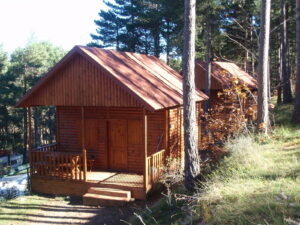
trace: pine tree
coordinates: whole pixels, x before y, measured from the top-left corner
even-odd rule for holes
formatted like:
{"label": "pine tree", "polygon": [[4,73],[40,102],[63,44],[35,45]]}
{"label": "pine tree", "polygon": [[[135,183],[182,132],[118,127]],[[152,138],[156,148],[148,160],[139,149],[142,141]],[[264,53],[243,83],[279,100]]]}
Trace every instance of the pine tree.
{"label": "pine tree", "polygon": [[270,25],[270,18],[271,4],[271,0],[262,0],[261,9],[261,19],[260,23],[261,31],[260,29],[259,54],[258,80],[258,95],[257,118],[257,122],[258,130],[265,132],[263,133],[268,133],[269,123],[268,99],[268,79],[269,69],[268,65],[269,61],[269,47]]}
{"label": "pine tree", "polygon": [[120,46],[119,36],[124,25],[122,22],[122,19],[118,18],[118,17],[112,10],[106,11],[102,10],[98,13],[101,19],[93,21],[95,22],[95,23],[98,27],[97,31],[96,29],[97,34],[91,34],[92,39],[93,41],[87,45],[90,45],[88,46],[102,47],[100,48],[114,47],[118,50]]}
{"label": "pine tree", "polygon": [[300,0],[296,0],[296,31],[297,49],[297,65],[296,84],[296,94],[294,111],[293,116],[293,121],[296,123],[300,124]]}
{"label": "pine tree", "polygon": [[[27,124],[28,114],[27,109],[17,109],[13,107],[18,99],[20,99],[41,77],[43,75],[65,54],[61,48],[55,47],[51,44],[47,42],[41,42],[37,43],[31,43],[24,48],[20,48],[11,53],[10,62],[6,75],[11,81],[11,87],[14,88],[12,100],[7,106],[10,108],[9,113],[14,123],[10,124],[10,126],[18,127],[11,133],[17,132],[16,136],[22,138],[23,144],[18,141],[16,148],[22,149],[24,158],[26,160],[27,153],[28,129]],[[34,143],[39,144],[41,143],[41,128],[42,116],[41,114],[50,109],[48,107],[43,110],[39,108],[34,108],[33,111],[34,131],[33,135],[34,139]],[[54,123],[54,120],[50,120],[49,123]],[[53,135],[50,139],[51,140],[55,139]]]}
{"label": "pine tree", "polygon": [[183,15],[183,3],[179,0],[147,0],[143,1],[137,0],[116,0],[113,2],[104,2],[110,9],[107,11],[100,11],[99,15],[100,19],[95,21],[97,27],[96,34],[91,34],[93,41],[87,45],[106,48],[111,47],[123,51],[128,51],[149,54],[158,57],[165,51],[167,55],[167,59],[169,59],[171,54],[174,50],[178,52],[182,49],[182,44],[178,44],[182,39]]}
{"label": "pine tree", "polygon": [[185,0],[184,27],[184,37],[183,72],[183,93],[184,127],[184,143],[185,161],[184,174],[185,182],[185,186],[188,190],[192,190],[194,187],[194,180],[196,176],[200,174],[200,163],[199,159],[197,141],[196,118],[195,91],[195,78],[194,69],[195,65],[194,61],[195,55],[195,24],[196,16],[195,11],[196,5],[195,7],[196,1],[194,0]]}
{"label": "pine tree", "polygon": [[286,13],[286,2],[285,0],[281,0],[281,24],[280,28],[281,40],[281,65],[282,73],[281,71],[282,76],[283,96],[283,103],[288,103],[292,101],[291,83],[290,80],[290,72],[288,62],[288,57],[289,59],[288,53],[287,32],[287,23],[286,18],[287,20]]}

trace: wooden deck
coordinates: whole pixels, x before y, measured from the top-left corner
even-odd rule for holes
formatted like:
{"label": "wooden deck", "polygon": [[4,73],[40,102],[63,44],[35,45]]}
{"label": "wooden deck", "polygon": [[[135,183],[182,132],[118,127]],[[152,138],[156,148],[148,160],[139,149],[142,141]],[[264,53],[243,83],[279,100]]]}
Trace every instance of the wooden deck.
{"label": "wooden deck", "polygon": [[144,173],[134,172],[93,171],[87,171],[87,164],[86,149],[81,153],[73,153],[57,151],[55,143],[54,145],[41,147],[30,152],[31,168],[30,172],[31,180],[32,190],[40,193],[82,196],[92,187],[97,188],[109,188],[130,191],[133,198],[140,199],[145,199],[147,193],[155,183],[159,182],[159,177],[163,170],[165,149],[163,149],[149,156],[145,160],[145,166]]}
{"label": "wooden deck", "polygon": [[50,194],[67,195],[82,196],[87,192],[90,187],[101,187],[114,188],[118,189],[131,191],[133,198],[142,200],[146,198],[146,191],[144,187],[144,176],[142,175],[130,173],[125,173],[102,171],[93,171],[91,172],[87,172],[87,181],[58,179],[54,177],[52,179],[48,177],[36,176],[31,177],[32,190],[35,192],[40,193]]}
{"label": "wooden deck", "polygon": [[87,172],[87,182],[90,182],[105,185],[125,187],[140,188],[142,189],[144,186],[144,177],[143,175],[128,173],[111,172],[103,171],[94,171],[90,172]]}

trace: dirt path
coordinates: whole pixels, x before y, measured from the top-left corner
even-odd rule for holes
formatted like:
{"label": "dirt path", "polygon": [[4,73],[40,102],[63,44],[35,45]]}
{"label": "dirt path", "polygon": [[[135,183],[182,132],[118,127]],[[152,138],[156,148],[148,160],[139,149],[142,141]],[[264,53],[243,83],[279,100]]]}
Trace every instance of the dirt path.
{"label": "dirt path", "polygon": [[128,221],[133,214],[133,212],[137,212],[145,207],[145,201],[137,201],[126,205],[122,207],[91,207],[82,205],[81,199],[65,199],[61,197],[44,197],[35,195],[37,196],[26,196],[5,202],[0,204],[0,224],[11,225],[26,225],[47,225],[52,224],[59,225],[72,224],[103,225],[103,224],[110,225],[129,224],[121,220]]}

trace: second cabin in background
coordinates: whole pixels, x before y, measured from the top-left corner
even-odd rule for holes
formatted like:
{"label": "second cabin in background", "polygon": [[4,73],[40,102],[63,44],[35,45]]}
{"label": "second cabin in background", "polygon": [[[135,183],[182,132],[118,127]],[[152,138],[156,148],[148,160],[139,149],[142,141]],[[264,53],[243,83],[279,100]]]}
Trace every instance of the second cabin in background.
{"label": "second cabin in background", "polygon": [[[239,88],[246,93],[246,97],[239,102],[237,102],[237,106],[247,110],[247,108],[252,107],[253,113],[255,114],[256,110],[256,98],[257,84],[257,80],[249,74],[233,63],[227,62],[215,62],[217,61],[211,63],[211,75],[210,102],[210,107],[218,105],[226,105],[228,102],[221,98],[219,98],[220,94],[231,89]],[[196,60],[195,65],[195,82],[196,88],[202,91],[205,91],[206,79],[206,62],[202,61]],[[253,115],[251,119],[255,121],[256,115]],[[232,104],[231,102],[228,104]]]}

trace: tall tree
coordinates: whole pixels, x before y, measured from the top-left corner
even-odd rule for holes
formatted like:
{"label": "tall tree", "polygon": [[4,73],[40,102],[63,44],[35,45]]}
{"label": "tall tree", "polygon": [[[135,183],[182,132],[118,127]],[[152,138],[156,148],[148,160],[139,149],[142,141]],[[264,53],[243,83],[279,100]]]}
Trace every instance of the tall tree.
{"label": "tall tree", "polygon": [[258,129],[264,132],[264,133],[268,133],[269,123],[268,98],[268,77],[269,73],[268,72],[269,68],[268,63],[269,65],[269,49],[270,27],[270,18],[271,4],[271,0],[262,0],[261,9],[260,33],[259,40],[259,55],[258,78],[258,96],[257,117],[257,121]]}
{"label": "tall tree", "polygon": [[[51,44],[47,42],[39,42],[37,43],[30,43],[24,48],[20,48],[16,50],[11,54],[10,65],[7,72],[7,76],[11,79],[13,79],[13,83],[15,88],[13,100],[10,104],[9,108],[15,104],[16,100],[21,98],[40,78],[50,68],[64,55],[64,51],[61,48],[55,47]],[[43,118],[41,114],[47,114],[46,111],[52,111],[48,107],[43,110],[39,108],[34,108],[33,111],[34,131],[33,135],[35,144],[37,145],[41,143],[42,133],[41,129],[47,130],[48,134],[50,127],[54,127],[50,123],[54,124],[54,121],[49,118]],[[27,135],[28,129],[27,125],[28,113],[26,109],[13,109],[10,109],[11,116],[14,117],[19,128],[19,132],[23,134],[23,143],[22,147],[23,151],[24,159],[26,159],[27,149]],[[48,126],[49,127],[40,127],[44,119],[49,119]],[[49,137],[48,141],[52,141],[55,137]]]}
{"label": "tall tree", "polygon": [[257,5],[255,0],[243,0],[235,1],[221,0],[221,4],[225,7],[221,11],[222,19],[221,28],[225,37],[226,37],[225,42],[226,43],[220,51],[225,59],[239,63],[241,67],[243,67],[245,71],[253,73],[252,75],[254,76],[254,67],[256,59],[257,51],[257,39],[255,33],[256,28],[259,27],[258,20],[259,22]]}
{"label": "tall tree", "polygon": [[286,5],[286,0],[281,0],[281,26],[280,31],[281,35],[281,65],[282,73],[283,97],[283,103],[288,103],[292,101],[291,83],[290,80],[290,72],[288,62],[288,53],[287,32],[287,26]]}
{"label": "tall tree", "polygon": [[196,176],[200,173],[200,164],[197,145],[196,113],[195,94],[195,78],[194,69],[195,65],[194,61],[195,55],[195,25],[196,15],[195,11],[196,7],[196,0],[185,0],[184,21],[184,41],[183,64],[183,97],[184,119],[184,142],[185,162],[184,167],[185,185],[188,190],[192,190],[194,187],[194,180]]}
{"label": "tall tree", "polygon": [[123,26],[122,19],[118,18],[116,14],[111,10],[107,11],[101,10],[99,13],[99,17],[102,19],[96,20],[94,21],[98,28],[96,31],[96,34],[91,34],[91,37],[93,41],[88,45],[92,46],[105,48],[108,47],[114,47],[118,50],[120,48],[120,44],[119,37],[121,30]]}
{"label": "tall tree", "polygon": [[92,42],[88,44],[89,46],[104,47],[102,48],[112,47],[122,51],[128,51],[142,53],[152,55],[159,57],[162,52],[166,52],[168,62],[172,53],[182,53],[182,45],[183,9],[183,1],[179,0],[114,0],[112,1],[103,1],[109,7],[108,11],[101,10],[99,13],[99,19],[94,21],[97,26],[96,34],[91,34]]}
{"label": "tall tree", "polygon": [[296,33],[297,51],[297,62],[296,81],[296,94],[294,111],[293,116],[293,121],[299,124],[300,124],[300,0],[296,0]]}
{"label": "tall tree", "polygon": [[[211,29],[212,31],[211,24],[211,17],[210,13],[211,9],[210,8],[210,4],[208,3],[209,4],[206,21],[206,59],[205,84],[205,94],[209,97],[210,97],[211,81],[211,70],[212,52],[212,44]],[[207,100],[205,103],[205,112],[209,112],[208,111],[210,104],[210,100]]]}

